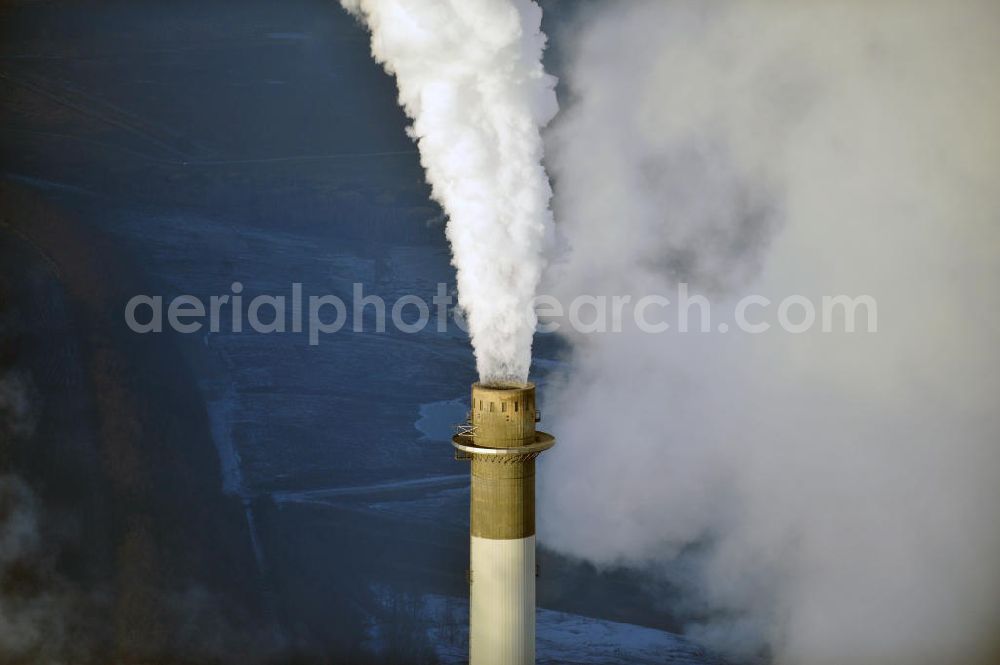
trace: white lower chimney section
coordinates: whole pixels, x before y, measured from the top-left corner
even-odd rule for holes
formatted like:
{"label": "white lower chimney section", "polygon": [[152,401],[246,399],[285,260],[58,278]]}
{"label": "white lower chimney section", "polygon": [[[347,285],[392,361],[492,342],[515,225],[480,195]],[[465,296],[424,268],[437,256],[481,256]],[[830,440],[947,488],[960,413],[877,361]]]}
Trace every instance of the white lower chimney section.
{"label": "white lower chimney section", "polygon": [[470,662],[475,665],[533,665],[535,653],[535,536],[524,538],[503,540],[471,536],[470,603]]}

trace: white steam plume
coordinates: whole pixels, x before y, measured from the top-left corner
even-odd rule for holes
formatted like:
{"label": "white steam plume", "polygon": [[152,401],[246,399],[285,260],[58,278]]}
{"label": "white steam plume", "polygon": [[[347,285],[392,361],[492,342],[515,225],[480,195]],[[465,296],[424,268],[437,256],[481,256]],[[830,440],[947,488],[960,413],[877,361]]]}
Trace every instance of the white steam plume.
{"label": "white steam plume", "polygon": [[872,294],[878,302],[878,333],[809,332],[646,334],[635,331],[573,338],[574,358],[556,396],[551,389],[546,413],[563,443],[542,460],[539,533],[550,546],[601,562],[650,566],[687,591],[674,610],[690,619],[690,632],[738,657],[764,653],[780,665],[860,665],[1000,662],[1000,350],[1000,4],[984,2],[730,3],[648,2],[612,3],[584,16],[570,36],[565,71],[572,101],[546,136],[559,230],[572,250],[542,286],[567,301],[579,293],[673,294],[679,280],[712,295],[714,327],[743,295],[762,292],[776,304],[751,316],[774,322],[774,306],[786,295]]}
{"label": "white steam plume", "polygon": [[539,131],[557,112],[553,79],[544,72],[540,59],[547,39],[540,29],[541,9],[531,0],[341,0],[341,4],[369,26],[373,55],[397,81],[400,103],[413,122],[408,132],[417,143],[433,196],[443,207],[449,219],[447,229],[457,273],[459,301],[466,314],[481,381],[526,381],[531,362],[531,343],[536,321],[530,306],[543,269],[542,255],[552,227],[551,190],[541,162],[542,144]]}

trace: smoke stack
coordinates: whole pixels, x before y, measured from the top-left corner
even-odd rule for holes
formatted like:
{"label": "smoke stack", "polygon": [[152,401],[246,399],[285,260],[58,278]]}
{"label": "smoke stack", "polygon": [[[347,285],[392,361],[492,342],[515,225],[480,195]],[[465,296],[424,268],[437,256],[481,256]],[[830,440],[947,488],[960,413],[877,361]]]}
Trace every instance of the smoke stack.
{"label": "smoke stack", "polygon": [[472,387],[472,400],[468,424],[453,439],[457,459],[471,460],[470,545],[470,665],[532,665],[535,660],[535,457],[555,444],[553,436],[534,430],[540,415],[536,408],[534,384],[485,385],[476,382]]}

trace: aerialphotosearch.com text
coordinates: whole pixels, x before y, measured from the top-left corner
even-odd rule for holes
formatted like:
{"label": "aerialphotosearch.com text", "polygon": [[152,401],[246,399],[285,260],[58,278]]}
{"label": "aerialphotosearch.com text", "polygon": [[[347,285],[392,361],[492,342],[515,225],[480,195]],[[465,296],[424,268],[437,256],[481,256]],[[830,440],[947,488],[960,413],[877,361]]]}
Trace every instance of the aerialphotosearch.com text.
{"label": "aerialphotosearch.com text", "polygon": [[[388,301],[378,294],[366,292],[363,283],[354,283],[349,299],[332,294],[304,295],[302,283],[292,283],[287,294],[245,294],[243,283],[232,282],[229,293],[201,297],[181,294],[167,300],[161,295],[138,294],[129,299],[124,308],[125,323],[133,332],[141,334],[160,333],[166,328],[185,335],[207,331],[213,333],[306,334],[310,345],[318,345],[323,336],[343,331],[384,333],[390,328],[405,334],[416,334],[429,330],[446,333],[450,324],[467,331],[466,323],[447,284],[438,283],[436,292],[429,300],[411,293]],[[582,334],[620,333],[629,329],[651,334],[676,333],[760,334],[775,331],[798,334],[816,330],[823,332],[877,332],[877,302],[871,295],[836,295],[813,298],[793,294],[776,300],[759,294],[724,299],[725,306],[715,306],[706,295],[690,293],[687,283],[680,283],[673,294],[619,295],[579,295],[567,300],[548,295],[537,295],[528,307],[538,320],[537,331],[543,334],[569,330]]]}

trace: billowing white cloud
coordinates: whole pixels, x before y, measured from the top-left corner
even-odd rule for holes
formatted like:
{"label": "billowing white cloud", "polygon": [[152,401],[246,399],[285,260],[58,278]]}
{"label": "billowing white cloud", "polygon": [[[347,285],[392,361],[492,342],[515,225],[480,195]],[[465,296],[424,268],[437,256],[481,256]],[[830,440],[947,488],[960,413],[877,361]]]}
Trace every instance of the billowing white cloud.
{"label": "billowing white cloud", "polygon": [[878,332],[735,333],[623,333],[572,337],[572,363],[548,395],[547,421],[563,443],[541,461],[540,536],[548,545],[600,562],[650,566],[686,590],[676,610],[691,618],[690,632],[735,655],[770,653],[778,664],[985,663],[996,654],[1000,609],[1000,352],[1000,125],[1000,5],[987,1],[892,3],[656,2],[610,3],[584,16],[565,49],[569,104],[546,136],[562,252],[542,288],[567,299],[581,293],[670,293],[681,280],[711,296],[716,322],[745,294],[762,293],[776,303],[786,296],[871,295],[878,303]]}
{"label": "billowing white cloud", "polygon": [[540,59],[547,39],[540,29],[541,10],[532,0],[341,0],[344,7],[364,20],[372,33],[372,54],[397,80],[400,103],[413,122],[409,132],[417,143],[434,198],[442,205],[448,217],[447,231],[457,272],[459,301],[465,313],[482,381],[527,381],[535,322],[531,304],[542,273],[544,250],[552,230],[551,189],[541,162],[542,144],[539,131],[557,112],[553,79],[544,72]]}

